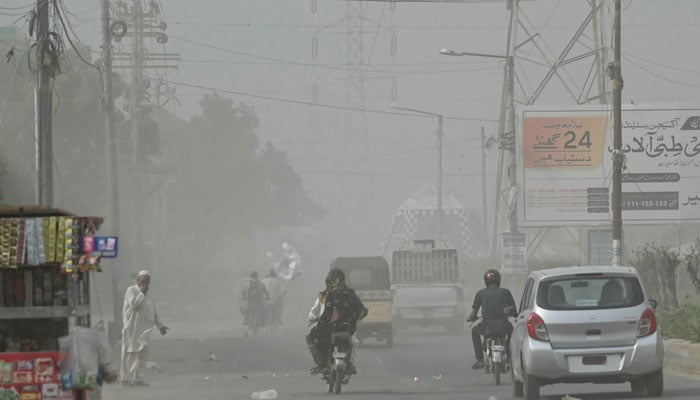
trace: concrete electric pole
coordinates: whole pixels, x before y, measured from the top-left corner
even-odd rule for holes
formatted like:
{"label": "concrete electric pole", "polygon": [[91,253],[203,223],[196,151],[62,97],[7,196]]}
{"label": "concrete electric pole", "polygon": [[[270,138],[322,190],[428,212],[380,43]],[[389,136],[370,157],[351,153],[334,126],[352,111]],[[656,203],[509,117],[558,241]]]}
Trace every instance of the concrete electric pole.
{"label": "concrete electric pole", "polygon": [[[118,178],[118,167],[116,147],[116,135],[114,123],[114,107],[112,73],[112,37],[110,19],[109,0],[101,0],[102,38],[102,48],[103,64],[102,71],[104,87],[104,106],[107,137],[106,144],[106,152],[108,164],[108,189],[110,204],[110,214],[108,220],[111,232],[115,236],[120,237],[120,224]],[[111,270],[112,271],[113,319],[113,326],[109,330],[112,342],[116,341],[117,333],[121,331],[121,317],[122,301],[121,292],[122,272],[121,268],[113,263]]]}
{"label": "concrete electric pole", "polygon": [[623,83],[621,73],[621,0],[615,0],[614,27],[614,51],[613,74],[613,114],[614,120],[613,143],[613,185],[612,200],[613,228],[612,237],[613,241],[612,245],[613,255],[612,264],[619,267],[622,263],[622,172],[624,161],[624,155],[622,151],[622,126],[621,115],[622,91]]}
{"label": "concrete electric pole", "polygon": [[35,91],[35,120],[37,182],[36,191],[36,200],[37,204],[49,207],[53,206],[53,158],[52,135],[52,85],[54,72],[56,68],[57,57],[51,54],[49,43],[49,0],[37,0],[36,19],[36,29],[35,33],[36,43],[37,83]]}
{"label": "concrete electric pole", "polygon": [[485,127],[481,126],[481,155],[482,159],[481,166],[481,175],[482,197],[482,222],[484,230],[484,238],[488,237],[487,208],[486,180],[486,152],[487,148],[485,131]]}

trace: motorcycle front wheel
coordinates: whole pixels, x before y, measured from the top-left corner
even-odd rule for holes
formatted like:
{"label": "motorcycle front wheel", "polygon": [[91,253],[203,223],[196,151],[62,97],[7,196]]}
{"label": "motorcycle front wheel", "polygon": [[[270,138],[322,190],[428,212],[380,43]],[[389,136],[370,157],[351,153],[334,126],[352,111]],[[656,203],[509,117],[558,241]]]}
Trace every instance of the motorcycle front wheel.
{"label": "motorcycle front wheel", "polygon": [[329,393],[337,394],[341,393],[342,382],[343,378],[343,373],[335,368],[331,370],[329,380],[328,379],[329,387]]}
{"label": "motorcycle front wheel", "polygon": [[500,361],[498,362],[494,362],[492,367],[493,371],[492,370],[493,376],[493,380],[495,385],[500,385],[500,380],[501,368],[501,363]]}

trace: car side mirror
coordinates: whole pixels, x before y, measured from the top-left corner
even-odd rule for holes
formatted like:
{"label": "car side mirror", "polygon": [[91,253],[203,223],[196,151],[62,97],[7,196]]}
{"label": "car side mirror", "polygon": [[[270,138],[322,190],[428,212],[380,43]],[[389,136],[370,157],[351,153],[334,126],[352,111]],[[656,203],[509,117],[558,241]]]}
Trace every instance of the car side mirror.
{"label": "car side mirror", "polygon": [[649,299],[648,302],[650,306],[651,306],[653,310],[656,310],[657,306],[657,301],[654,299]]}

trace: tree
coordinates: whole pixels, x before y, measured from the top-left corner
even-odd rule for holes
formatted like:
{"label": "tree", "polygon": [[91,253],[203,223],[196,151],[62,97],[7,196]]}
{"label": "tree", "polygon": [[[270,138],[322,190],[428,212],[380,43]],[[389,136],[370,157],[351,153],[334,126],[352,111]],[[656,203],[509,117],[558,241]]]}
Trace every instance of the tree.
{"label": "tree", "polygon": [[[240,263],[254,264],[257,258],[255,239],[256,233],[276,226],[297,225],[320,217],[324,210],[311,199],[303,187],[302,180],[289,163],[285,153],[268,143],[261,148],[256,130],[260,122],[253,108],[245,104],[234,105],[233,100],[214,94],[206,94],[200,102],[202,113],[181,124],[173,142],[177,145],[173,162],[176,183],[177,201],[169,218],[186,227],[190,241],[198,243],[194,257],[219,254],[225,249],[234,248]],[[179,124],[163,123],[176,129]],[[237,260],[225,260],[229,264],[235,264]]]}
{"label": "tree", "polygon": [[[105,150],[106,134],[104,115],[101,106],[103,95],[98,71],[80,61],[73,50],[68,50],[61,59],[61,73],[57,75],[54,82],[53,109],[54,204],[77,213],[100,215],[106,213],[106,190],[103,185],[106,180]],[[34,203],[35,179],[34,91],[35,75],[30,71],[27,62],[30,43],[16,41],[15,57],[0,67],[0,124],[0,156],[6,167],[1,175],[4,202],[18,205]],[[123,91],[124,85],[115,74],[115,95],[119,96]],[[81,54],[87,57],[90,53],[89,48],[80,48]]]}

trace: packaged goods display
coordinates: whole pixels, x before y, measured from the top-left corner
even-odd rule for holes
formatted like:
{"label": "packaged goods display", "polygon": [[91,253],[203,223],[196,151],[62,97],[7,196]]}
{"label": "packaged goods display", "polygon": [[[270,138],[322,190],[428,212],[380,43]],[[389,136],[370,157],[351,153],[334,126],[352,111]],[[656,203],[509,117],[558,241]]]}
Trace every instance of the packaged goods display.
{"label": "packaged goods display", "polygon": [[0,208],[0,400],[10,400],[74,399],[78,390],[94,388],[93,369],[82,368],[74,379],[64,382],[63,372],[59,368],[59,339],[67,336],[78,327],[90,327],[90,271],[100,270],[100,254],[84,253],[80,246],[84,239],[92,239],[103,219],[95,217],[78,217],[64,211],[40,206],[30,206],[15,208]]}

